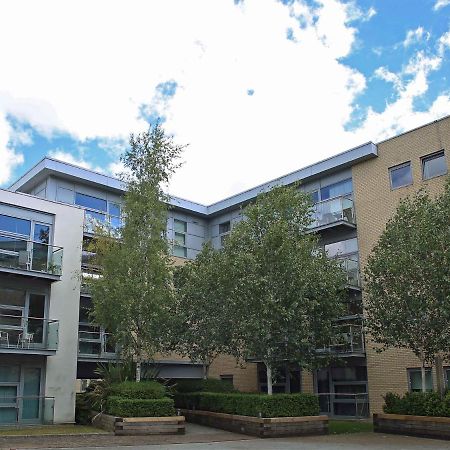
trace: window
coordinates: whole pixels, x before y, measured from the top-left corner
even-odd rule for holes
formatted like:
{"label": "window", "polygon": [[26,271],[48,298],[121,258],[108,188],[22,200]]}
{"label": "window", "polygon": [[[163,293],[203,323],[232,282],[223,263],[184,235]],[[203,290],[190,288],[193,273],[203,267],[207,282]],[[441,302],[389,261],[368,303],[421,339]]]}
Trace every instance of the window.
{"label": "window", "polygon": [[352,185],[352,179],[348,179],[320,188],[320,196],[322,201],[325,200],[346,195],[351,194],[353,190]]}
{"label": "window", "polygon": [[319,192],[318,190],[307,193],[310,195],[311,200],[313,203],[317,203],[319,200]]}
{"label": "window", "polygon": [[442,151],[427,156],[422,159],[422,175],[424,180],[430,179],[436,177],[447,174],[447,164],[445,156],[443,149]]}
{"label": "window", "polygon": [[178,219],[174,219],[174,240],[173,255],[176,256],[186,258],[187,256],[186,238],[187,228],[187,222]]}
{"label": "window", "polygon": [[325,245],[324,247],[327,254],[329,258],[342,254],[356,253],[358,250],[357,238],[348,239]]}
{"label": "window", "polygon": [[234,385],[233,382],[234,381],[233,378],[234,378],[232,374],[222,374],[224,375],[220,375],[220,379],[224,382],[228,383],[232,386]]}
{"label": "window", "polygon": [[[422,391],[422,381],[421,368],[415,368],[413,369],[408,369],[408,376],[409,392],[418,392]],[[431,369],[426,367],[425,373],[425,377],[426,391],[433,391],[432,376]]]}
{"label": "window", "polygon": [[226,221],[228,222],[224,222],[220,224],[219,225],[219,234],[222,234],[230,232],[231,228],[231,224],[230,221]]}
{"label": "window", "polygon": [[91,196],[76,192],[75,197],[75,204],[81,206],[91,209],[102,211],[107,211],[107,202],[106,200]]}
{"label": "window", "polygon": [[448,389],[450,390],[450,367],[448,367],[444,369],[445,375],[445,380],[447,388]]}
{"label": "window", "polygon": [[0,231],[5,231],[10,233],[17,234],[29,237],[31,230],[31,222],[28,220],[18,218],[0,214]]}
{"label": "window", "polygon": [[411,162],[407,162],[400,165],[393,167],[389,168],[391,188],[394,189],[410,185],[413,182],[411,168]]}

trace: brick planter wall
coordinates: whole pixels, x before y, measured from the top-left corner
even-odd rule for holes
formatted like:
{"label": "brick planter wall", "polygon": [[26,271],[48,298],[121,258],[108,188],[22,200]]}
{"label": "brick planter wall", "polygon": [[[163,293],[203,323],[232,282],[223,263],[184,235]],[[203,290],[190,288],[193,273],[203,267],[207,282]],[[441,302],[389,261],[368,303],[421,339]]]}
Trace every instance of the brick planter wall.
{"label": "brick planter wall", "polygon": [[414,416],[408,415],[386,414],[374,414],[373,416],[374,432],[386,433],[410,435],[414,436],[429,437],[450,440],[450,418],[444,417]]}
{"label": "brick planter wall", "polygon": [[261,418],[212,412],[208,411],[188,410],[181,410],[188,422],[190,422],[231,431],[248,435],[257,436],[262,438],[269,437],[299,436],[304,435],[317,435],[328,434],[328,416],[322,416],[289,417],[273,418]]}
{"label": "brick planter wall", "polygon": [[185,434],[185,417],[181,416],[161,417],[149,417],[127,418],[117,417],[102,413],[102,414],[95,414],[92,421],[93,425],[105,430],[113,432],[117,435],[157,435],[180,434]]}

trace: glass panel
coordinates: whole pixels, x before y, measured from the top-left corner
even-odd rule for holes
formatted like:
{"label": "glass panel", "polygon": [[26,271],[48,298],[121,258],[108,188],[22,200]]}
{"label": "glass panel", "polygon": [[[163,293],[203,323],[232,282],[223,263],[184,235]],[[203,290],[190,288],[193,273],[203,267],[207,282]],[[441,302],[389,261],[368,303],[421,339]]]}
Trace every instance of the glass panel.
{"label": "glass panel", "polygon": [[8,289],[4,289],[0,288],[0,304],[4,305],[8,305],[24,307],[25,303],[26,296],[24,291]]}
{"label": "glass panel", "polygon": [[48,321],[47,324],[47,348],[50,350],[57,350],[58,346],[59,334],[59,322],[57,321]]}
{"label": "glass panel", "polygon": [[314,191],[309,193],[311,200],[313,203],[317,203],[319,200],[319,191]]}
{"label": "glass panel", "polygon": [[428,179],[446,174],[447,172],[447,163],[445,157],[444,152],[440,152],[436,154],[423,159],[423,178]]}
{"label": "glass panel", "polygon": [[31,230],[31,221],[0,214],[0,230],[22,235],[29,237]]}
{"label": "glass panel", "polygon": [[33,240],[37,242],[45,244],[49,244],[50,228],[49,226],[36,223],[34,229],[34,236]]}
{"label": "glass panel", "polygon": [[111,227],[117,229],[122,227],[122,221],[120,217],[111,216],[110,219],[110,221]]}
{"label": "glass panel", "polygon": [[92,306],[92,302],[91,298],[82,296],[80,299],[79,318],[79,322],[82,322],[89,323],[89,314]]}
{"label": "glass panel", "polygon": [[48,270],[48,261],[49,245],[37,243],[33,242],[32,264],[31,269],[36,271],[47,272]]}
{"label": "glass panel", "polygon": [[348,179],[328,186],[323,187],[320,189],[321,197],[322,201],[327,199],[346,195],[352,193],[353,190],[352,185],[352,179]]}
{"label": "glass panel", "polygon": [[175,219],[174,220],[174,231],[181,233],[186,233],[187,229],[187,222]]}
{"label": "glass panel", "polygon": [[40,415],[40,398],[32,398],[35,397],[39,397],[40,393],[41,369],[39,368],[24,368],[24,378],[23,395],[24,397],[22,407],[22,419],[27,420],[34,419],[38,419]]}
{"label": "glass panel", "polygon": [[8,365],[10,366],[0,366],[0,381],[1,383],[8,382],[19,382],[20,378],[20,367],[18,366]]}
{"label": "glass panel", "polygon": [[93,355],[100,355],[101,353],[101,343],[99,342],[88,342],[80,341],[79,344],[79,352],[80,354]]}
{"label": "glass panel", "polygon": [[393,189],[412,184],[412,176],[410,163],[395,168],[391,168],[390,170],[391,186]]}
{"label": "glass panel", "polygon": [[45,321],[44,323],[45,305],[45,296],[38,294],[30,294],[29,300],[28,323],[27,332],[33,335],[32,343],[43,343]]}
{"label": "glass panel", "polygon": [[324,247],[326,252],[329,257],[333,257],[341,254],[345,254],[354,253],[358,251],[358,244],[356,238],[351,238],[353,239],[349,239],[325,245]]}
{"label": "glass panel", "polygon": [[186,245],[185,244],[185,235],[180,233],[175,233],[174,241],[178,244],[182,246]]}
{"label": "glass panel", "polygon": [[104,336],[104,351],[108,353],[114,353],[116,352],[116,348],[112,337],[111,334],[107,333],[105,333]]}
{"label": "glass panel", "polygon": [[50,254],[50,258],[49,263],[47,268],[47,272],[51,274],[57,275],[61,275],[62,273],[63,250],[62,248],[55,247],[51,247],[49,248]]}
{"label": "glass panel", "polygon": [[219,224],[219,234],[221,234],[226,233],[230,231],[231,227],[230,221],[229,221]]}
{"label": "glass panel", "polygon": [[0,386],[0,405],[7,405],[14,404],[16,403],[17,395],[17,386]]}
{"label": "glass panel", "polygon": [[109,203],[109,214],[113,216],[119,216],[121,215],[120,210],[120,205],[115,203]]}
{"label": "glass panel", "polygon": [[106,200],[87,195],[79,193],[76,193],[75,198],[75,204],[89,208],[101,211],[107,211],[107,204]]}
{"label": "glass panel", "polygon": [[[409,370],[409,374],[410,388],[412,392],[418,392],[422,391],[422,377],[420,369],[412,369],[414,370]],[[425,382],[427,391],[432,391],[433,387],[432,382],[432,375],[430,369],[426,369]]]}
{"label": "glass panel", "polygon": [[446,377],[447,387],[450,391],[450,369],[447,369],[446,372]]}
{"label": "glass panel", "polygon": [[27,241],[25,240],[9,237],[4,236],[0,236],[0,266],[7,267],[16,268],[20,268],[27,269],[28,258]]}
{"label": "glass panel", "polygon": [[182,257],[186,258],[187,254],[187,250],[186,247],[183,247],[175,245],[173,249],[173,255],[175,256]]}
{"label": "glass panel", "polygon": [[19,308],[11,308],[0,306],[0,329],[17,328],[22,328],[23,324],[22,319],[23,313],[23,309]]}

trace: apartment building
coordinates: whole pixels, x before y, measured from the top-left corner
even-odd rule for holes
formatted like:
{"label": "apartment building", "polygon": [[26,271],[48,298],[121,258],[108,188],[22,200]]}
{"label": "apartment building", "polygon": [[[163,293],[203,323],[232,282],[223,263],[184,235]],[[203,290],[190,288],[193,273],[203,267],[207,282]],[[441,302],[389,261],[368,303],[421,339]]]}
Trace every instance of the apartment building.
{"label": "apartment building", "polygon": [[[93,378],[97,363],[116,360],[117,353],[107,330],[89,321],[88,313],[92,303],[89,293],[83,286],[83,276],[96,276],[99,270],[90,263],[87,247],[95,222],[109,222],[114,228],[121,225],[121,199],[125,188],[117,179],[50,158],[44,158],[12,185],[8,191],[0,191],[0,397],[9,397],[10,403],[0,404],[0,423],[53,421],[58,423],[74,421],[75,382]],[[235,224],[242,219],[241,209],[258,195],[276,185],[300,182],[300,188],[311,195],[315,205],[311,232],[319,233],[320,241],[330,257],[340,259],[347,273],[347,313],[335,322],[345,339],[341,345],[317,350],[340,356],[334,364],[311,373],[294,366],[280,368],[274,388],[275,392],[313,392],[318,394],[322,411],[331,415],[353,417],[380,411],[383,394],[388,391],[404,392],[420,385],[420,364],[409,352],[394,350],[381,354],[375,353],[363,332],[363,284],[361,269],[386,222],[393,213],[400,198],[424,187],[435,193],[442,189],[447,175],[450,128],[450,117],[440,120],[377,144],[370,142],[208,206],[179,198],[172,197],[167,227],[168,238],[174,243],[172,250],[177,264],[194,258],[207,240],[219,249]],[[233,358],[222,356],[212,364],[210,375],[230,381],[242,391],[264,391],[266,387],[265,371],[257,361],[248,361],[244,367],[237,366]],[[171,378],[201,378],[201,366],[176,355],[162,355],[154,362],[161,376]],[[429,383],[433,386],[434,376],[430,370]]]}

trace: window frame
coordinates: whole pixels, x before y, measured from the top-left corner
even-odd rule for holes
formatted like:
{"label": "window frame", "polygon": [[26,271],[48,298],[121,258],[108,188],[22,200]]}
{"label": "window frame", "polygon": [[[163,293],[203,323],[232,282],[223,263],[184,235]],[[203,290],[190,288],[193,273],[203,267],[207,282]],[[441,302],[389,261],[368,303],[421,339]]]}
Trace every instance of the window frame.
{"label": "window frame", "polygon": [[[440,150],[435,152],[421,157],[422,180],[427,181],[431,179],[437,178],[441,176],[444,176],[448,174],[448,167],[447,160],[445,156],[445,151],[446,150],[442,149]],[[425,163],[432,160],[440,157],[441,155],[445,163],[445,172],[441,173],[440,174],[427,177],[425,175]]]}
{"label": "window frame", "polygon": [[[411,380],[411,376],[410,376],[412,372],[417,372],[421,375],[421,368],[419,367],[413,367],[411,368],[407,368],[407,376],[408,388],[408,392],[421,392],[421,390],[414,390],[412,389]],[[426,366],[425,371],[425,378],[427,378],[427,373],[429,373],[431,378],[431,389],[426,389],[426,392],[433,392],[434,388],[433,381],[433,373],[432,368]]]}
{"label": "window frame", "polygon": [[[390,186],[391,190],[396,190],[404,187],[411,186],[413,183],[412,165],[411,161],[406,161],[402,163],[388,168],[389,174]],[[394,186],[393,183],[392,175],[394,171],[402,168],[404,167],[409,167],[410,171],[410,182],[406,184],[403,184],[398,186]]]}
{"label": "window frame", "polygon": [[[184,220],[173,218],[173,238],[172,255],[176,257],[183,258],[187,258],[187,238],[188,222]],[[177,235],[180,236],[184,236],[184,245],[180,245],[175,239]],[[181,229],[177,229],[175,225],[177,223],[183,225],[183,232]],[[175,249],[181,250],[182,255],[178,254],[175,254]]]}

